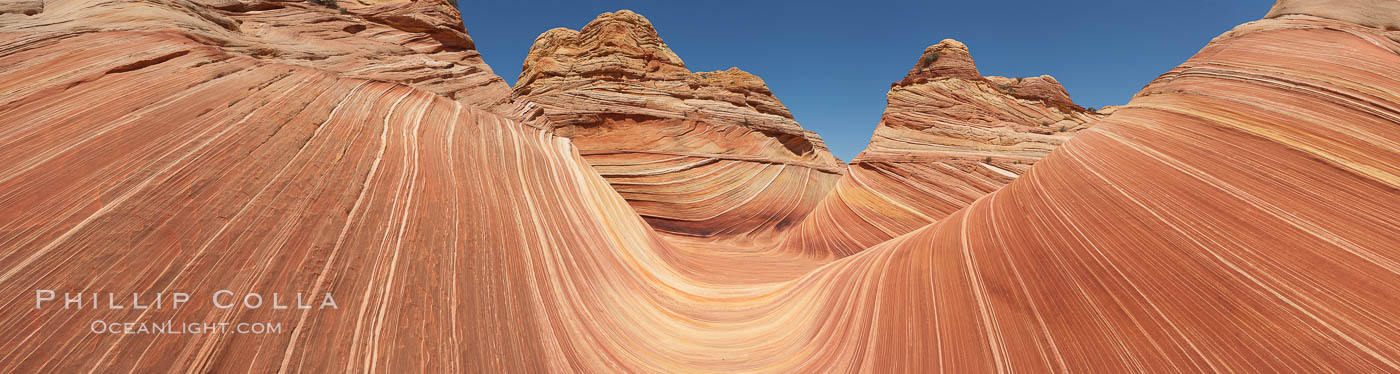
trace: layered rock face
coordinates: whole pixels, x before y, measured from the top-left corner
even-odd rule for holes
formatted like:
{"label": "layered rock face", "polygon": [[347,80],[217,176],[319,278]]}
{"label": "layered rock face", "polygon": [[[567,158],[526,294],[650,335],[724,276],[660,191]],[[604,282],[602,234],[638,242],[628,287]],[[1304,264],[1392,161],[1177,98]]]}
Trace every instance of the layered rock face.
{"label": "layered rock face", "polygon": [[758,77],[734,68],[724,71],[692,73],[661,39],[649,20],[628,10],[602,14],[579,31],[557,28],[542,34],[532,46],[514,90],[518,116],[528,123],[569,138],[591,164],[658,230],[691,236],[748,240],[767,237],[804,217],[843,173],[844,164],[831,155],[819,136],[798,126],[789,112]]}
{"label": "layered rock face", "polygon": [[[228,52],[178,31],[71,31],[61,40],[11,32],[0,46],[0,218],[0,332],[0,372],[338,371],[409,372],[1400,372],[1400,251],[1400,131],[1400,33],[1340,20],[1292,14],[1243,25],[1213,41],[1187,62],[1151,83],[1126,106],[1065,142],[1008,185],[933,223],[782,280],[718,282],[697,277],[698,271],[772,273],[774,264],[735,262],[738,271],[688,261],[672,235],[658,234],[569,140],[418,86]],[[37,289],[76,293],[193,293],[190,303],[178,308],[62,308],[63,301],[36,308]],[[155,335],[90,332],[90,322],[283,323],[283,333]],[[219,308],[203,299],[223,288],[237,293],[333,293],[337,309]]]}
{"label": "layered rock face", "polygon": [[[460,21],[460,13],[446,2],[436,1],[364,3],[328,0],[322,3],[266,0],[190,0],[156,1],[129,0],[106,2],[62,0],[51,1],[31,15],[0,11],[0,32],[6,35],[6,51],[12,55],[18,53],[41,54],[32,50],[39,47],[72,48],[128,48],[132,56],[111,63],[131,69],[155,64],[187,53],[188,46],[163,40],[168,36],[189,39],[225,55],[253,58],[259,65],[278,64],[338,72],[340,76],[403,83],[476,106],[504,109],[510,88],[485,65]],[[22,60],[22,64],[41,63],[62,64],[68,62],[47,60],[54,50],[44,49],[40,58]],[[151,36],[140,41],[164,45],[138,45],[133,39],[139,35]]]}
{"label": "layered rock face", "polygon": [[1306,15],[1347,22],[1390,31],[1400,30],[1400,19],[1394,16],[1400,13],[1400,2],[1379,0],[1375,1],[1340,0],[1277,0],[1275,5],[1266,16],[1266,18],[1279,18],[1290,15]]}
{"label": "layered rock face", "polygon": [[853,160],[846,175],[809,218],[786,237],[783,249],[818,255],[848,255],[936,221],[1009,183],[1077,132],[1102,116],[1075,105],[1062,85],[1052,77],[1011,78],[981,75],[964,43],[949,39],[927,48],[903,80],[893,83],[887,97],[887,108],[866,150]]}
{"label": "layered rock face", "polygon": [[[938,340],[940,348],[897,352],[883,368],[988,371],[1010,368],[1029,371],[1111,371],[1384,372],[1400,370],[1400,333],[1392,310],[1400,306],[1400,278],[1395,277],[1400,245],[1394,211],[1400,208],[1400,133],[1393,131],[1400,122],[1400,65],[1395,32],[1309,16],[1288,16],[1244,25],[1212,42],[1195,57],[1150,84],[1130,104],[1058,148],[1016,181],[931,226],[868,250],[849,260],[904,264],[883,272],[932,274],[923,282],[888,281],[885,286],[911,298],[883,302],[880,309],[924,305],[886,325],[902,332],[881,338],[871,351],[898,350]],[[908,321],[930,321],[906,333]],[[916,357],[945,357],[940,360],[910,363]]]}

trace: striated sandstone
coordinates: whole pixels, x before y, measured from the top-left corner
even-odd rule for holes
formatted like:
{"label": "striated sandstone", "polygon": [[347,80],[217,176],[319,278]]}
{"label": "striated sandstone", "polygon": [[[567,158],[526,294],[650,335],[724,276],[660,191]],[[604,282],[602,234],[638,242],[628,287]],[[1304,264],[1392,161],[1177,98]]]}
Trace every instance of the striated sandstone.
{"label": "striated sandstone", "polygon": [[1075,105],[1062,85],[1051,76],[1012,78],[980,75],[966,45],[950,38],[927,48],[903,80],[893,83],[887,97],[887,108],[867,148],[853,160],[846,175],[818,206],[815,212],[785,239],[783,248],[809,254],[845,256],[932,223],[1009,183],[1066,140],[1102,116]]}
{"label": "striated sandstone", "polygon": [[[35,16],[3,15],[10,21],[0,22],[0,32],[11,36],[11,49],[53,44],[77,46],[64,41],[81,33],[116,32],[172,35],[190,39],[226,54],[253,58],[265,64],[278,64],[338,72],[342,76],[407,84],[475,106],[505,109],[510,88],[486,66],[460,21],[460,12],[443,1],[397,1],[371,5],[348,1],[327,0],[326,5],[302,1],[247,0],[185,0],[163,1],[124,0],[109,2],[67,0],[49,2],[47,9]],[[134,51],[176,50],[176,46],[148,46]],[[150,61],[127,61],[139,65]]]}
{"label": "striated sandstone", "polygon": [[1027,161],[1025,167],[1012,167],[1017,174],[1075,132],[1099,117],[1074,104],[1063,87],[1051,76],[1024,78],[982,77],[973,63],[966,46],[954,40],[946,40],[929,48],[903,80],[893,84],[887,96],[888,106],[869,146],[852,162],[903,162],[919,160],[980,159],[992,158],[995,165],[1007,161]]}
{"label": "striated sandstone", "polygon": [[11,1],[0,2],[0,17],[10,14],[12,18],[17,15],[30,16],[36,15],[44,11],[44,4],[42,0],[9,0]]}
{"label": "striated sandstone", "polygon": [[[0,343],[0,371],[9,372],[923,372],[1400,372],[1400,243],[1400,132],[1400,43],[1384,30],[1302,13],[1241,25],[1144,88],[1129,104],[1057,147],[1009,184],[940,219],[844,258],[806,262],[697,260],[685,238],[658,233],[569,140],[416,86],[233,53],[175,32],[73,30],[61,40],[10,32],[0,41],[0,241],[0,331],[15,332]],[[337,310],[219,309],[204,305],[149,310],[33,308],[31,294],[43,288],[89,292],[237,291],[335,293]],[[84,325],[91,321],[282,322],[285,334],[118,335],[90,333]],[[871,210],[875,216],[834,215],[833,236],[891,211]]]}
{"label": "striated sandstone", "polygon": [[[1400,134],[1393,131],[1400,122],[1400,56],[1383,30],[1309,16],[1305,19],[1273,19],[1246,24],[1211,43],[1191,59],[1148,85],[1129,105],[1062,145],[1012,183],[936,223],[843,260],[898,264],[881,270],[885,274],[930,274],[929,279],[882,281],[883,287],[906,298],[878,301],[879,309],[924,305],[878,325],[902,332],[878,338],[871,351],[896,351],[874,370],[982,372],[1008,368],[1030,371],[1385,372],[1400,370],[1399,319],[1390,311],[1400,306],[1400,278],[1394,277],[1400,245],[1394,211],[1400,208]],[[902,350],[930,342],[929,335],[939,336],[939,348]],[[956,357],[968,359],[919,361],[928,357]],[[910,329],[908,321],[932,321]]]}
{"label": "striated sandstone", "polygon": [[556,28],[539,36],[529,52],[514,90],[516,114],[530,124],[569,138],[585,157],[654,227],[665,232],[700,237],[754,239],[791,225],[806,215],[842,174],[845,166],[831,154],[819,136],[802,128],[760,78],[735,68],[723,71],[693,73],[662,40],[649,20],[629,10],[602,14],[578,31]]}
{"label": "striated sandstone", "polygon": [[1392,32],[1400,31],[1400,2],[1388,0],[1372,0],[1368,1],[1348,0],[1278,0],[1264,18],[1277,18],[1293,15],[1301,15],[1317,17],[1357,24]]}

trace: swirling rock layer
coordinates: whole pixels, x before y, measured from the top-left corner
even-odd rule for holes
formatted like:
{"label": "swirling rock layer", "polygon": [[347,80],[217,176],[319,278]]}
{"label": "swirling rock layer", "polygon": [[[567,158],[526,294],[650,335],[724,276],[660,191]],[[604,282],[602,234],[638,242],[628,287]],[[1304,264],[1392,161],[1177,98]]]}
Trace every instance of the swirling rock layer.
{"label": "swirling rock layer", "polygon": [[726,71],[691,73],[680,58],[665,45],[648,19],[626,10],[601,15],[579,31],[557,28],[542,34],[532,46],[514,90],[518,115],[531,124],[571,139],[585,157],[656,229],[671,233],[710,238],[735,238],[745,242],[768,237],[804,217],[841,176],[845,165],[831,155],[818,135],[801,128],[759,77],[733,68]]}
{"label": "swirling rock layer", "polygon": [[[419,87],[232,53],[174,31],[88,31],[55,40],[11,32],[0,46],[0,225],[0,332],[0,370],[8,372],[168,371],[747,372],[1390,372],[1400,370],[1400,218],[1400,34],[1342,21],[1303,15],[1287,15],[1240,26],[1154,82],[1113,115],[1065,142],[1008,184],[935,222],[843,258],[798,263],[750,254],[697,255],[705,245],[658,234],[574,147],[572,141]],[[205,302],[165,309],[33,308],[37,289],[89,292],[332,292],[340,306],[332,310],[219,309]],[[284,322],[286,334],[130,335],[89,333],[91,321]]]}
{"label": "swirling rock layer", "polygon": [[[957,371],[1026,370],[1110,371],[1384,372],[1398,370],[1400,334],[1393,328],[1400,285],[1395,261],[1400,258],[1394,211],[1400,207],[1399,149],[1400,97],[1396,96],[1400,65],[1394,33],[1311,17],[1289,17],[1247,24],[1213,42],[1192,59],[1150,84],[1128,106],[1061,146],[1015,182],[941,221],[856,256],[894,263],[923,263],[884,270],[885,274],[932,273],[927,283],[887,283],[900,293],[924,299],[918,312],[900,314],[904,321],[930,321],[918,332],[889,336],[887,350],[970,336],[977,344],[898,352],[900,366],[917,357],[941,357],[921,368]],[[883,302],[892,309],[910,300]]]}

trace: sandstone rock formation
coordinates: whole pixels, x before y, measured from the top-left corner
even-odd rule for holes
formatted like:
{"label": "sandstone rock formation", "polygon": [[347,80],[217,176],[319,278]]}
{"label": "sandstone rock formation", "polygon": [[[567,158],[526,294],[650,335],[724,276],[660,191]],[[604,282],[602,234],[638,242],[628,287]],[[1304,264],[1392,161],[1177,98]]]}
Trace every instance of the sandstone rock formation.
{"label": "sandstone rock formation", "polygon": [[1277,0],[1275,5],[1268,13],[1265,18],[1278,18],[1290,15],[1301,15],[1318,17],[1383,29],[1387,31],[1400,31],[1400,19],[1394,16],[1400,13],[1400,2],[1381,0],[1368,1],[1346,0]]}
{"label": "sandstone rock formation", "polygon": [[[461,101],[482,89],[440,91],[406,82],[371,79],[297,60],[265,59],[195,36],[184,27],[113,30],[43,18],[80,11],[76,3],[59,2],[34,16],[7,14],[0,51],[0,254],[0,371],[9,372],[689,372],[1400,372],[1400,219],[1400,32],[1305,14],[1284,15],[1239,26],[1145,88],[1129,104],[1065,142],[1009,184],[934,222],[844,258],[794,265],[777,262],[695,262],[673,235],[659,234],[594,168],[571,140]],[[45,289],[76,293],[190,292],[201,299],[222,288],[236,292],[333,293],[340,306],[327,310],[220,308],[195,300],[180,308],[35,308],[35,293]],[[160,335],[92,333],[90,322],[284,323],[284,333]],[[199,2],[145,3],[137,14],[178,26],[187,14],[229,14]],[[31,17],[39,31],[14,31],[12,17]],[[775,273],[783,277],[752,281],[747,275]]]}
{"label": "sandstone rock formation", "polygon": [[927,48],[916,64],[902,80],[893,84],[887,96],[888,106],[868,148],[854,160],[854,164],[926,161],[980,161],[980,167],[996,174],[1020,174],[1071,135],[1099,117],[1074,104],[1061,84],[1050,76],[1024,78],[984,77],[980,75],[965,44],[949,39]]}
{"label": "sandstone rock formation", "polygon": [[[125,0],[105,2],[77,1],[54,1],[28,16],[0,10],[0,32],[5,34],[6,51],[12,55],[43,46],[58,44],[66,48],[128,48],[133,55],[115,63],[131,70],[187,54],[193,46],[221,54],[220,61],[235,56],[255,59],[257,65],[285,65],[337,72],[340,76],[403,83],[480,107],[503,107],[508,101],[508,87],[482,60],[461,23],[458,11],[443,1],[396,1],[373,5],[347,1],[312,2],[265,0],[185,0],[163,1]],[[65,63],[42,57],[22,60],[22,64]],[[163,47],[132,45],[138,42],[163,44]]]}
{"label": "sandstone rock formation", "polygon": [[783,248],[809,254],[845,256],[932,223],[1011,182],[1067,139],[1102,117],[1074,104],[1061,84],[1050,76],[1024,78],[984,77],[978,70],[965,44],[949,39],[928,47],[902,81],[893,83],[887,97],[887,108],[866,150],[853,160],[846,176],[820,204],[814,213],[786,238]]}
{"label": "sandstone rock formation", "polygon": [[27,16],[31,16],[43,12],[44,6],[43,1],[39,0],[20,0],[16,1],[7,1],[0,4],[0,15],[9,14],[21,14]]}
{"label": "sandstone rock formation", "polygon": [[557,28],[540,35],[531,48],[514,89],[518,115],[529,123],[570,139],[588,161],[654,227],[665,232],[708,238],[735,238],[741,241],[772,237],[774,231],[791,225],[806,215],[844,172],[844,164],[831,155],[819,136],[800,127],[760,78],[735,68],[724,71],[692,73],[659,36],[652,24],[641,15],[626,10],[602,14],[578,31]]}

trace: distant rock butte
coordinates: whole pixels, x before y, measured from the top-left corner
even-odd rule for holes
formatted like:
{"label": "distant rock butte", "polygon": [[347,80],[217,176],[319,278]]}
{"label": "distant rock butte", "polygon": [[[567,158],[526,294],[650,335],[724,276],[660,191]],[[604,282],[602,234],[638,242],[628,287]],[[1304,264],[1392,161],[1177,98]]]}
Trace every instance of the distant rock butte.
{"label": "distant rock butte", "polygon": [[982,161],[983,166],[991,166],[1019,175],[1030,165],[1089,123],[1102,117],[1073,103],[1063,86],[1051,76],[1012,78],[980,75],[965,44],[949,39],[927,48],[916,64],[901,81],[893,83],[887,97],[888,106],[867,149],[855,158],[854,163],[930,161]]}
{"label": "distant rock butte", "polygon": [[648,19],[629,10],[602,14],[578,31],[556,27],[539,36],[530,50],[514,89],[515,114],[527,123],[569,138],[581,153],[645,219],[661,231],[699,237],[768,238],[774,230],[791,225],[810,211],[843,173],[845,165],[831,154],[820,137],[802,128],[760,78],[735,68],[723,71],[692,73],[664,42]]}
{"label": "distant rock butte", "polygon": [[981,75],[965,44],[949,39],[927,47],[903,80],[893,83],[887,97],[887,108],[867,148],[853,160],[846,176],[820,204],[815,213],[786,238],[784,248],[805,253],[847,255],[932,223],[1009,183],[1066,140],[1102,116],[1074,104],[1063,86],[1051,76],[1012,78]]}

